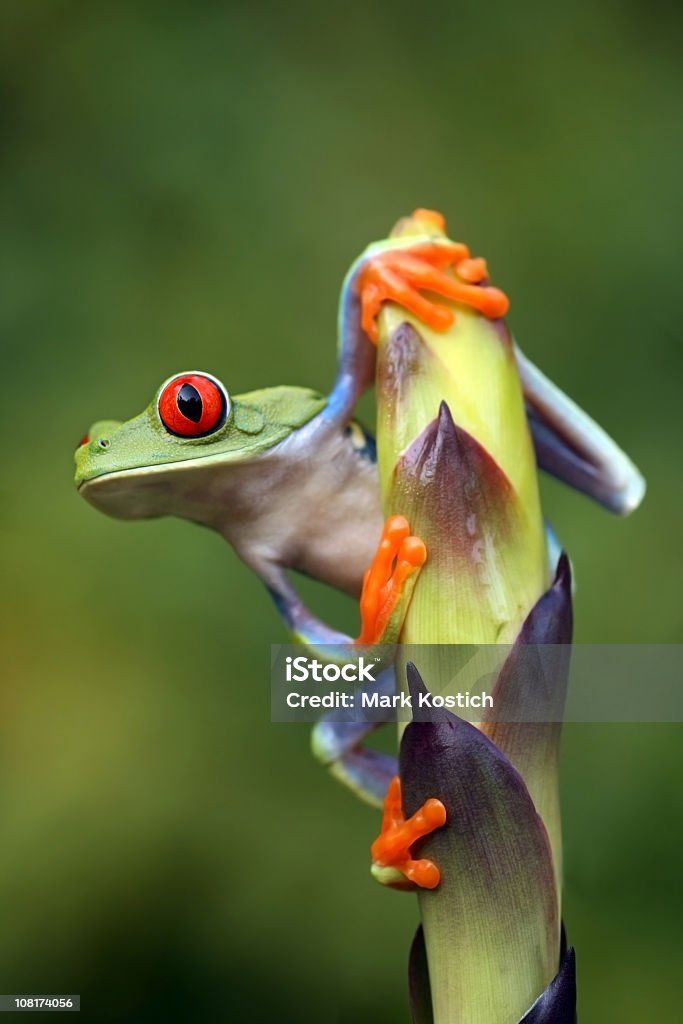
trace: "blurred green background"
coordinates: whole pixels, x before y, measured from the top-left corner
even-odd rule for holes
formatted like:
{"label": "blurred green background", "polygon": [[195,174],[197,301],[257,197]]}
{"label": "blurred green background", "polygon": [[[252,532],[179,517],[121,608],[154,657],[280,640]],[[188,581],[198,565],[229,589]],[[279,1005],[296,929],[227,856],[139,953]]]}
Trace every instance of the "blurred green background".
{"label": "blurred green background", "polygon": [[[118,523],[79,501],[71,482],[73,449],[94,418],[133,416],[170,373],[196,367],[215,372],[233,392],[283,382],[329,389],[334,375],[336,301],[343,273],[363,246],[418,204],[444,210],[452,233],[488,257],[495,279],[512,297],[511,323],[528,354],[614,434],[642,467],[651,485],[645,506],[631,520],[620,522],[555,484],[543,485],[548,512],[574,559],[578,579],[577,640],[612,642],[681,641],[681,303],[681,13],[669,4],[575,2],[570,5],[343,3],[314,4],[14,2],[1,14],[2,228],[3,614],[0,738],[0,992],[81,992],[87,1020],[295,1021],[328,1024],[406,1022],[405,959],[417,912],[413,898],[376,887],[369,877],[367,850],[379,818],[326,777],[309,756],[307,730],[269,723],[269,645],[284,635],[262,587],[217,536],[180,522]],[[582,1024],[677,1019],[680,1003],[681,728],[677,726],[568,727],[563,765],[567,855],[566,920],[578,955]],[[353,630],[352,603],[308,586],[323,615]]]}

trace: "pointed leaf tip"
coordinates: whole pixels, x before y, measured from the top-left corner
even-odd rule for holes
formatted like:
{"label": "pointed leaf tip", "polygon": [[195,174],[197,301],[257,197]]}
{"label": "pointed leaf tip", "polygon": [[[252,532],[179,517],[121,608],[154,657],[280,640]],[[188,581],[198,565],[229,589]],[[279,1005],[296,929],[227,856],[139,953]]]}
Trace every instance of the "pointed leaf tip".
{"label": "pointed leaf tip", "polygon": [[406,667],[407,680],[409,691],[414,704],[421,693],[427,692],[424,682],[414,663],[409,661]]}
{"label": "pointed leaf tip", "polygon": [[563,645],[572,643],[573,619],[571,585],[572,578],[570,562],[566,553],[562,552],[557,565],[554,581],[547,591],[540,597],[523,623],[518,639],[521,644]]}
{"label": "pointed leaf tip", "polygon": [[555,582],[557,583],[561,582],[569,586],[571,585],[571,564],[567,553],[563,550],[558,560],[555,578]]}
{"label": "pointed leaf tip", "polygon": [[481,730],[504,752],[523,777],[536,807],[543,820],[552,845],[559,900],[562,869],[561,821],[557,780],[560,737],[566,697],[571,653],[572,624],[571,570],[568,557],[564,553],[559,559],[554,582],[538,600],[528,615],[499,673],[493,693],[493,709],[483,711]]}
{"label": "pointed leaf tip", "polygon": [[456,716],[454,716],[444,708],[434,708],[428,705],[422,708],[420,698],[424,698],[430,694],[417,668],[413,662],[408,662],[406,668],[407,681],[412,703],[412,721],[421,723],[430,722],[438,722],[442,723],[456,720]]}
{"label": "pointed leaf tip", "polygon": [[442,400],[439,405],[438,426],[439,430],[455,432],[455,424],[448,403],[444,400]]}

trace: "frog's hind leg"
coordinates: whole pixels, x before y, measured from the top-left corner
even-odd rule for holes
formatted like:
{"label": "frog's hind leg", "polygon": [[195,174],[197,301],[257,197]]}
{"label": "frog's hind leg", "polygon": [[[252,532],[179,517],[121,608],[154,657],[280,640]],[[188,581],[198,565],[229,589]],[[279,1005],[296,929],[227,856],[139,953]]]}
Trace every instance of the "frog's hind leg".
{"label": "frog's hind leg", "polygon": [[637,508],[645,492],[645,481],[634,464],[605,431],[544,375],[515,345],[514,351],[526,402],[529,421],[539,467],[569,485],[582,492],[616,514],[625,515]]}
{"label": "frog's hind leg", "polygon": [[[360,602],[361,630],[357,641],[332,629],[308,610],[289,581],[283,567],[269,560],[249,562],[266,584],[285,623],[310,654],[327,662],[356,660],[361,643],[364,655],[376,654],[376,662],[385,664],[392,658],[416,580],[427,556],[425,544],[411,533],[408,521],[403,516],[392,516],[386,521],[373,562],[365,574]],[[327,716],[318,723],[313,733],[313,750],[334,776],[371,804],[381,806],[389,781],[396,773],[397,767],[395,758],[363,746],[362,741],[392,716],[379,706],[379,698],[395,693],[393,670],[383,672],[379,678],[354,697],[354,711],[366,710],[364,720],[356,721],[353,717],[340,721]],[[377,694],[376,700],[364,708],[361,694]]]}
{"label": "frog's hind leg", "polygon": [[[395,676],[392,668],[381,674],[376,682],[354,694],[353,705],[355,716],[364,705],[368,712],[368,720],[339,721],[336,713],[322,719],[313,730],[312,745],[315,754],[337,779],[354,791],[359,797],[374,806],[382,806],[390,782],[397,772],[397,759],[363,745],[363,741],[384,722],[395,719],[395,712],[390,714],[380,706],[383,700],[388,707],[395,692]],[[394,516],[387,519],[374,560],[365,575],[360,603],[362,625],[357,644],[374,644],[397,639],[417,576],[426,559],[426,550],[422,540],[411,535],[408,522],[403,516]]]}
{"label": "frog's hind leg", "polygon": [[[312,749],[317,759],[328,769],[333,776],[353,791],[359,798],[376,807],[382,806],[390,781],[398,772],[397,758],[363,745],[363,741],[392,717],[392,712],[384,711],[380,720],[373,716],[366,721],[338,720],[339,711],[325,716],[315,725],[312,734]],[[392,669],[385,671],[374,683],[354,693],[354,709],[360,709],[363,694],[368,694],[374,699],[393,695],[395,691],[395,677]]]}

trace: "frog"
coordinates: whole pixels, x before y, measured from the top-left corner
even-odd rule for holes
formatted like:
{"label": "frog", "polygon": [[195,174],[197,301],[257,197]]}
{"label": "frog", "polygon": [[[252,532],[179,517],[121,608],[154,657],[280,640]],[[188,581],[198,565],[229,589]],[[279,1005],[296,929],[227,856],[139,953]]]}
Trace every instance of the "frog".
{"label": "frog", "polygon": [[[453,303],[468,305],[506,331],[507,295],[490,283],[484,259],[471,257],[468,247],[446,238],[442,214],[419,207],[384,239],[371,244],[352,264],[342,286],[338,316],[338,367],[329,395],[301,386],[275,386],[233,396],[219,378],[201,369],[176,373],[161,382],[147,408],[129,421],[101,420],[92,425],[75,452],[77,492],[96,509],[119,519],[144,519],[170,515],[207,526],[223,537],[249,569],[263,581],[288,632],[315,655],[350,657],[359,643],[387,651],[397,642],[414,587],[429,552],[403,515],[383,519],[374,437],[355,418],[358,400],[374,383],[376,360],[376,319],[384,303],[391,303],[437,330],[446,331],[453,319]],[[618,515],[636,509],[645,491],[644,479],[629,458],[598,425],[532,363],[512,341],[538,466]],[[397,767],[395,759],[365,743],[378,723],[320,720],[313,729],[313,752],[334,775],[370,804],[381,806]],[[354,639],[324,622],[309,609],[287,573],[301,573],[360,600],[360,632]],[[390,667],[372,684],[382,695],[394,691]],[[548,527],[549,560],[557,562],[560,545]]]}

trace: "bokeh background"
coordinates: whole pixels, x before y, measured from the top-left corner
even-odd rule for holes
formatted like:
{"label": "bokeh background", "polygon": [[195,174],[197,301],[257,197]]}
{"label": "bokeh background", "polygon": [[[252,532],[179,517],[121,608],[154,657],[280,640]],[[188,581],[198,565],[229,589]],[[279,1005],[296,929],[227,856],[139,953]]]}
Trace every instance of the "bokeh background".
{"label": "bokeh background", "polygon": [[[279,382],[329,389],[334,375],[336,302],[342,276],[356,253],[417,204],[443,209],[453,234],[487,256],[497,281],[512,297],[511,324],[528,354],[605,425],[642,466],[651,486],[645,506],[629,521],[618,521],[556,484],[543,484],[548,512],[574,559],[578,579],[577,640],[632,643],[681,641],[681,181],[683,177],[681,15],[674,5],[576,0],[569,5],[347,2],[279,4],[6,0],[0,28],[3,475],[0,508],[3,554],[0,749],[0,992],[80,992],[89,1021],[406,1022],[405,959],[417,912],[413,898],[376,887],[368,875],[367,848],[379,822],[311,761],[306,729],[269,723],[269,645],[284,635],[262,587],[218,537],[182,522],[119,523],[99,515],[78,498],[71,483],[73,449],[94,418],[128,418],[145,406],[164,377],[190,367],[214,371],[234,393]],[[567,728],[563,772],[567,856],[566,921],[578,953],[582,1024],[678,1019],[681,957],[681,727],[600,725]],[[357,617],[351,602],[307,585],[322,614],[353,631]]]}

